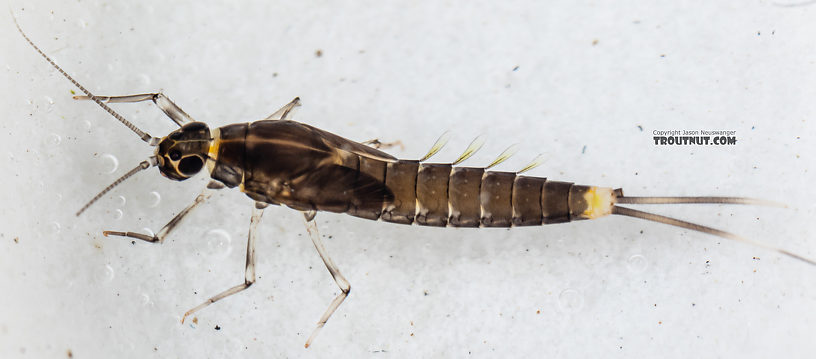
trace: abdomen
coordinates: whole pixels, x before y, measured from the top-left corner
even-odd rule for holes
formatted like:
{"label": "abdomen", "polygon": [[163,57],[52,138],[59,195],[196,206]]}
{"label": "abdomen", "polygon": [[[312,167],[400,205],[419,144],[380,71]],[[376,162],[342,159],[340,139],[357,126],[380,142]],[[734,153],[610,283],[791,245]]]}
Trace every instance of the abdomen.
{"label": "abdomen", "polygon": [[[454,167],[449,164],[429,164],[401,160],[393,163],[378,162],[360,166],[360,172],[380,175],[384,184],[393,195],[393,199],[384,201],[381,211],[361,211],[351,208],[349,214],[360,217],[396,223],[435,226],[474,227],[496,227],[527,226],[566,222],[573,220],[591,218],[605,214],[607,207],[611,207],[611,189],[577,185],[566,182],[551,181],[541,177],[520,176],[512,172],[486,171],[482,168]],[[610,198],[609,203],[605,203],[606,198]]]}

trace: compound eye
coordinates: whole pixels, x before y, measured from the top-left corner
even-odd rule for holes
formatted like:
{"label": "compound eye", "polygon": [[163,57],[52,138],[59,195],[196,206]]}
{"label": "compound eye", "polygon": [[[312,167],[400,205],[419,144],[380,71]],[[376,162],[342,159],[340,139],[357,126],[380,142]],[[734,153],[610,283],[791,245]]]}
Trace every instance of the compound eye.
{"label": "compound eye", "polygon": [[180,159],[181,157],[181,153],[177,150],[172,150],[171,152],[170,150],[169,156],[171,160],[176,161]]}
{"label": "compound eye", "polygon": [[191,175],[196,173],[202,169],[203,165],[203,161],[197,156],[188,156],[183,159],[179,162],[178,169],[182,174],[187,175]]}

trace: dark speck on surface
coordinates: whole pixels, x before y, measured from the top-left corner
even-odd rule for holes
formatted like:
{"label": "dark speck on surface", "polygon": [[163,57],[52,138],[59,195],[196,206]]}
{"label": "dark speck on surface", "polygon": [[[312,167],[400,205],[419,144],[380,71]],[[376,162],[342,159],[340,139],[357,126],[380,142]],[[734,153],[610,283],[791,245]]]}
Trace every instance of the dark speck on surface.
{"label": "dark speck on surface", "polygon": [[518,70],[520,68],[518,65],[514,67],[512,71],[514,71],[514,72]]}
{"label": "dark speck on surface", "polygon": [[213,328],[216,330],[220,330],[222,328],[218,325],[217,325]]}

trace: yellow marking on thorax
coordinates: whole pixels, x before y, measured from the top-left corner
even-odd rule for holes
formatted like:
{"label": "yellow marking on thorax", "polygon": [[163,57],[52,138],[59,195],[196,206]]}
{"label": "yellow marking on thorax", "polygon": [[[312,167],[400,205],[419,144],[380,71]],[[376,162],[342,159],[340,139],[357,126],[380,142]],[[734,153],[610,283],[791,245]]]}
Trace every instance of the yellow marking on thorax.
{"label": "yellow marking on thorax", "polygon": [[216,164],[221,142],[220,129],[216,128],[211,131],[212,137],[208,151],[206,163],[209,172],[211,175]]}
{"label": "yellow marking on thorax", "polygon": [[582,214],[583,217],[590,219],[594,219],[611,214],[614,203],[616,198],[611,188],[601,188],[592,186],[584,195],[584,198],[587,204],[587,208]]}

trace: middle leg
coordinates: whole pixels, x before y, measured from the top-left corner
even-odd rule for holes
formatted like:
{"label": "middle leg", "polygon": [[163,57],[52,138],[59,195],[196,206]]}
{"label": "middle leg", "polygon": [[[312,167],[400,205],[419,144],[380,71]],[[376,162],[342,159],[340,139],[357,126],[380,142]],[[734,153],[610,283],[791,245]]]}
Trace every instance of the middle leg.
{"label": "middle leg", "polygon": [[226,290],[214,296],[197,306],[187,311],[182,317],[181,322],[183,323],[188,316],[220,300],[244,290],[251,286],[256,281],[255,270],[255,245],[257,234],[257,227],[262,217],[264,208],[268,205],[257,201],[251,216],[250,228],[248,236],[247,249],[245,272],[245,278],[244,282]]}

